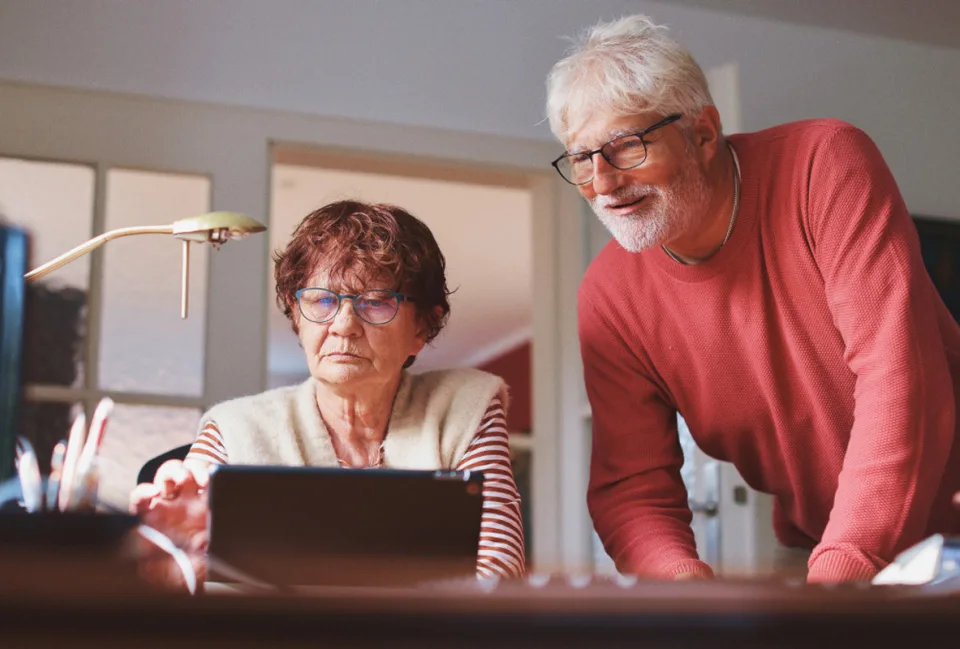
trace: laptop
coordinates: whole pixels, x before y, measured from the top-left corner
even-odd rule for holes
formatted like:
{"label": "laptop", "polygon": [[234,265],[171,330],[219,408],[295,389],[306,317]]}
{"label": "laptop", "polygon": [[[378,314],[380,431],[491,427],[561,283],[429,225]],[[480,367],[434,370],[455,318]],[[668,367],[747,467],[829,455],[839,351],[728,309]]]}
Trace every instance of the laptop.
{"label": "laptop", "polygon": [[25,294],[24,275],[27,269],[28,240],[25,231],[0,224],[0,483],[14,476],[14,458],[21,390],[21,369]]}
{"label": "laptop", "polygon": [[225,464],[214,471],[209,484],[210,529],[208,582],[243,584],[276,588],[318,586],[408,587],[429,584],[475,580],[482,509],[482,473],[476,472],[246,466]]}

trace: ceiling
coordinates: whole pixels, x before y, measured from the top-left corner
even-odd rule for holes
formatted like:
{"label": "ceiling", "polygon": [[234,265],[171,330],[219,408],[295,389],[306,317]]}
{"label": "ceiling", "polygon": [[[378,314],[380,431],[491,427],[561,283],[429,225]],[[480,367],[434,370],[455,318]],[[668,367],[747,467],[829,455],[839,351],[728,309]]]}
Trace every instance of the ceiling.
{"label": "ceiling", "polygon": [[657,3],[718,11],[731,14],[825,28],[836,29],[904,40],[941,47],[960,48],[960,0],[804,0],[800,2],[796,0],[653,0]]}
{"label": "ceiling", "polygon": [[[309,212],[329,202],[349,198],[398,204],[425,222],[434,235],[446,259],[448,288],[455,292],[450,296],[451,316],[440,336],[419,355],[415,368],[421,370],[463,365],[476,366],[529,340],[531,332],[532,260],[530,197],[528,190],[451,181],[290,165],[277,163],[273,168],[270,237],[271,250],[285,246],[294,228]],[[271,385],[285,384],[307,374],[304,356],[287,320],[275,306],[270,308],[268,365]]]}
{"label": "ceiling", "polygon": [[[912,84],[911,94],[931,98],[920,109],[929,113],[941,105],[955,105],[942,77],[955,76],[960,47],[960,0],[473,0],[467,1],[309,0],[165,0],[161,2],[31,2],[0,0],[0,79],[406,125],[552,141],[544,119],[544,78],[569,44],[568,37],[599,21],[641,11],[670,26],[706,69],[736,61],[744,70],[745,128],[758,128],[784,118],[783,102],[793,105],[797,94],[809,95],[806,116],[827,115],[859,119],[879,133],[891,129],[890,121],[861,115],[869,106],[845,113],[837,103],[860,93],[860,84],[898,79]],[[927,114],[924,121],[935,124],[941,116]]]}

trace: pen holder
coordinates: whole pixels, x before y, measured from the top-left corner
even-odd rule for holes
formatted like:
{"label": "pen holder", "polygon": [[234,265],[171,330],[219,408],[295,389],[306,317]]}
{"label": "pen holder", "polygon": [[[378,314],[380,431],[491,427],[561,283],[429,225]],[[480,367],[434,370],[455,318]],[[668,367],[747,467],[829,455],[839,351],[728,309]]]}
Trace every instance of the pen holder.
{"label": "pen holder", "polygon": [[9,511],[0,513],[0,573],[5,591],[11,588],[20,595],[42,597],[93,594],[121,594],[144,590],[137,576],[136,558],[133,544],[138,518],[132,515],[49,511],[31,513]]}

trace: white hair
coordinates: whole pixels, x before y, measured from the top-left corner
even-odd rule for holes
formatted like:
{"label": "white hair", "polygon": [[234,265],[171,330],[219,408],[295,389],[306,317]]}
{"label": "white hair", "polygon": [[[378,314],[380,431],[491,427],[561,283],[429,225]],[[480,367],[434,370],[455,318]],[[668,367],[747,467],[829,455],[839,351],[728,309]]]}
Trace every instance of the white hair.
{"label": "white hair", "polygon": [[571,130],[579,127],[598,109],[625,116],[647,111],[663,114],[682,113],[687,120],[698,116],[704,107],[714,104],[703,72],[688,49],[669,38],[666,27],[655,24],[646,15],[634,15],[611,22],[599,24],[585,32],[562,60],[554,65],[547,79],[547,115],[552,132],[563,142]]}

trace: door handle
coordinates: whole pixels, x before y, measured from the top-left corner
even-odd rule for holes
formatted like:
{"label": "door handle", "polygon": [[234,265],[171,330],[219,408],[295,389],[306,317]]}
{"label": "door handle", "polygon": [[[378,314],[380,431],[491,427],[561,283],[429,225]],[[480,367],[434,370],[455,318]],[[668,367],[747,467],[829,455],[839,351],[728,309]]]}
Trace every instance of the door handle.
{"label": "door handle", "polygon": [[691,512],[695,514],[699,513],[709,517],[716,516],[719,512],[718,502],[712,500],[702,501],[690,500],[688,504]]}

